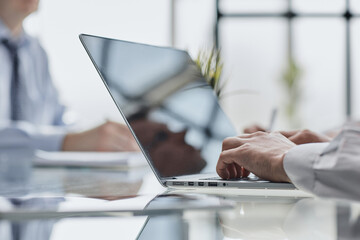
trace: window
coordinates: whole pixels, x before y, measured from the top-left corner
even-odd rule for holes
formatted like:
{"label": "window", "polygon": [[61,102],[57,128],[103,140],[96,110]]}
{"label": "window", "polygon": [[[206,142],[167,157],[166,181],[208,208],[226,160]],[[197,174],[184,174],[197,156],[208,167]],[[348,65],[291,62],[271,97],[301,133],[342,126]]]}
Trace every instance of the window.
{"label": "window", "polygon": [[[225,0],[216,0],[217,14],[215,23],[214,40],[224,51],[225,62],[232,66],[226,71],[231,73],[232,86],[242,87],[260,93],[260,97],[250,96],[247,101],[245,95],[236,97],[236,99],[226,101],[226,107],[233,109],[241,102],[245,102],[255,108],[252,119],[259,119],[266,124],[267,118],[256,111],[269,113],[272,106],[277,104],[281,113],[285,112],[284,105],[286,101],[285,94],[281,84],[282,71],[286,70],[288,55],[294,59],[301,70],[300,87],[301,95],[297,109],[301,118],[301,127],[305,127],[320,131],[333,127],[341,125],[347,117],[360,117],[360,97],[358,93],[360,89],[360,55],[360,30],[360,2],[356,0],[274,0],[270,1],[258,0],[247,1]],[[250,121],[250,117],[245,116],[251,107],[247,106],[234,118],[238,121]],[[281,128],[294,126],[288,118],[287,120],[284,113],[280,119],[276,127]]]}

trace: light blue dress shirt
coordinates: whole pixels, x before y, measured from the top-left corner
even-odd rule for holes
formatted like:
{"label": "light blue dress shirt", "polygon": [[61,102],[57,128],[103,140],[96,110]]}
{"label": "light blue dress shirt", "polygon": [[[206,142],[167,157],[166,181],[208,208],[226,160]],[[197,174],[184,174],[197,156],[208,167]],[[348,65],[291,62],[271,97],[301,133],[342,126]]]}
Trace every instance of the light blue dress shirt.
{"label": "light blue dress shirt", "polygon": [[[19,38],[13,39],[7,26],[0,20],[0,40],[7,39],[18,46],[19,66],[19,74],[20,84],[18,101],[21,106],[21,111],[22,121],[15,122],[10,120],[11,109],[10,96],[10,92],[12,68],[12,62],[10,58],[8,50],[4,45],[0,43],[0,129],[4,129],[8,128],[15,129],[19,129],[28,135],[36,148],[44,150],[53,151],[60,150],[65,132],[65,126],[63,119],[65,108],[59,101],[58,93],[54,85],[51,77],[49,71],[47,55],[38,40],[23,32]],[[0,136],[2,138],[6,138],[6,136]]]}

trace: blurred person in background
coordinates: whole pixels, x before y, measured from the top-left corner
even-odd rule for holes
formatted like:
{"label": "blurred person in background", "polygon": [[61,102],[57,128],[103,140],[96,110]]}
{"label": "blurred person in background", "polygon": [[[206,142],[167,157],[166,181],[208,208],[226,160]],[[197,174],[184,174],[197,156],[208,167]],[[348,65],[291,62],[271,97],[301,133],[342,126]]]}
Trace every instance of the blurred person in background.
{"label": "blurred person in background", "polygon": [[[39,0],[0,0],[0,105],[0,129],[14,129],[23,131],[30,139],[35,148],[50,151],[134,151],[138,149],[136,143],[127,127],[122,124],[108,121],[101,125],[87,131],[70,133],[63,120],[65,107],[60,103],[58,93],[50,76],[47,55],[38,40],[28,35],[23,28],[23,20],[38,9]],[[0,134],[1,138],[8,138]]]}

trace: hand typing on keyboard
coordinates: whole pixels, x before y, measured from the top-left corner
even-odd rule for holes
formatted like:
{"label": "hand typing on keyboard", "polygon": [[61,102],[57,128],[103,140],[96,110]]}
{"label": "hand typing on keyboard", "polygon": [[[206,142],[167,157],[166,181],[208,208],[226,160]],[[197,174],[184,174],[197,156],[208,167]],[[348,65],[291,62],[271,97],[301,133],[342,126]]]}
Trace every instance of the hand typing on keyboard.
{"label": "hand typing on keyboard", "polygon": [[287,151],[297,145],[279,133],[275,133],[257,132],[252,134],[244,134],[237,137],[228,138],[224,140],[222,152],[219,158],[216,169],[219,176],[224,179],[231,179],[247,177],[250,171],[260,178],[276,182],[291,182],[285,171],[283,165],[283,159]]}

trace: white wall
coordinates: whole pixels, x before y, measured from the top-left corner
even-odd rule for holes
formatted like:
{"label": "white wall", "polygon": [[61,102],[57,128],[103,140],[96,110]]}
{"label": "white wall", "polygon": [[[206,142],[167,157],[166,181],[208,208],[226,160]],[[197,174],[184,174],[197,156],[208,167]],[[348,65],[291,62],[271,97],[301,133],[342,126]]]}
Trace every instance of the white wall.
{"label": "white wall", "polygon": [[169,25],[168,1],[164,0],[155,0],[151,1],[143,0],[97,0],[77,1],[65,0],[61,1],[49,0],[42,0],[38,13],[31,17],[25,26],[40,39],[49,54],[52,74],[61,94],[63,101],[76,113],[78,118],[83,125],[92,125],[102,121],[107,118],[118,119],[119,115],[97,74],[78,38],[79,33],[87,33],[159,45],[167,45],[169,41],[168,31]]}

